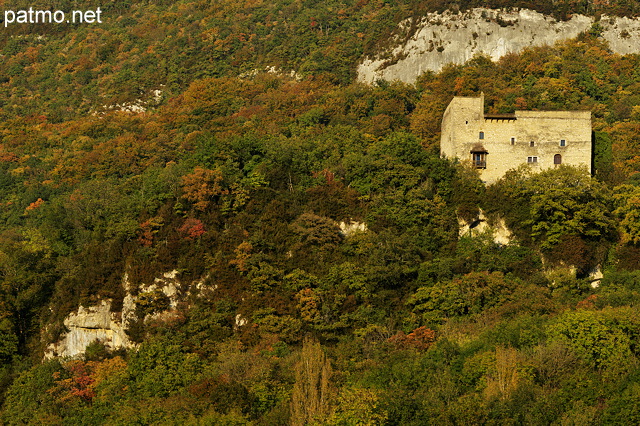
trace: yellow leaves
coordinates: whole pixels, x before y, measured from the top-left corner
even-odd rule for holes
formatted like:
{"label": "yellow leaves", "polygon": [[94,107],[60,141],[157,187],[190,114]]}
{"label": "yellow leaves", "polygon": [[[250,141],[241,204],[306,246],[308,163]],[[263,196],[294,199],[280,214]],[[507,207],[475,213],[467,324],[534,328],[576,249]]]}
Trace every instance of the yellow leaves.
{"label": "yellow leaves", "polygon": [[24,166],[26,167],[18,167],[14,169],[10,170],[10,173],[15,176],[21,175],[25,173],[29,168],[29,166]]}
{"label": "yellow leaves", "polygon": [[504,399],[508,398],[513,391],[517,388],[520,380],[520,376],[518,371],[521,360],[518,350],[511,347],[497,347],[495,353],[495,365],[489,372],[487,376],[487,386],[484,393],[487,398],[498,396]]}
{"label": "yellow leaves", "polygon": [[94,371],[95,385],[96,386],[100,385],[102,382],[116,374],[123,371],[127,367],[127,363],[119,356],[113,357],[115,358],[105,360],[101,363],[97,364]]}
{"label": "yellow leaves", "polygon": [[388,419],[388,413],[384,410],[379,390],[357,386],[345,386],[338,396],[336,405],[330,417],[327,419],[326,424],[331,425],[350,425],[359,426],[378,425],[385,424]]}
{"label": "yellow leaves", "polygon": [[247,262],[250,257],[252,253],[253,247],[250,242],[244,241],[234,249],[235,258],[229,261],[229,264],[235,266],[239,271],[244,272],[248,272],[248,267]]}
{"label": "yellow leaves", "polygon": [[120,385],[124,383],[127,376],[127,363],[119,356],[112,358],[95,364],[93,376],[94,381],[91,387],[94,391],[97,398],[102,400],[111,398],[119,393],[122,393],[126,389]]}
{"label": "yellow leaves", "polygon": [[630,185],[620,185],[614,189],[614,199],[617,208],[613,213],[619,219],[618,226],[621,236],[622,243],[636,243],[640,242],[640,188]]}
{"label": "yellow leaves", "polygon": [[216,40],[219,33],[219,29],[217,28],[212,28],[202,32],[200,35],[203,41],[208,42],[212,42]]}
{"label": "yellow leaves", "polygon": [[292,395],[291,410],[291,424],[295,426],[309,424],[327,417],[329,409],[329,380],[332,373],[330,364],[319,342],[315,339],[305,338],[300,359],[295,368],[295,382]]}
{"label": "yellow leaves", "polygon": [[307,288],[300,291],[294,296],[298,303],[296,307],[300,313],[302,320],[308,323],[317,323],[320,319],[320,297],[316,295],[313,289]]}
{"label": "yellow leaves", "polygon": [[45,257],[50,257],[53,251],[49,242],[42,234],[37,228],[26,228],[21,233],[24,240],[20,243],[26,252],[36,254],[40,253]]}

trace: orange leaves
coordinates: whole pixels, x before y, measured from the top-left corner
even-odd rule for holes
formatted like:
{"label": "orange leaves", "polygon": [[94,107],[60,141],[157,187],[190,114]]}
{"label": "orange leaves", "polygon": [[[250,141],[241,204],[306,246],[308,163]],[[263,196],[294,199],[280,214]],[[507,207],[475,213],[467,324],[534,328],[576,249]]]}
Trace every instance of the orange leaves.
{"label": "orange leaves", "polygon": [[390,343],[394,344],[399,348],[409,348],[411,347],[420,350],[427,350],[435,341],[435,331],[424,326],[417,328],[407,335],[404,332],[400,331],[388,339]]}
{"label": "orange leaves", "polygon": [[29,211],[37,209],[42,206],[45,202],[45,201],[40,198],[39,198],[34,202],[30,203],[30,205],[25,209],[25,213]]}
{"label": "orange leaves", "polygon": [[516,109],[520,110],[524,110],[528,108],[527,102],[525,98],[520,96],[515,99],[515,105]]}
{"label": "orange leaves", "polygon": [[248,272],[248,267],[247,262],[251,256],[253,248],[250,242],[244,241],[234,250],[235,255],[235,259],[230,260],[228,264],[233,265],[241,272]]}
{"label": "orange leaves", "polygon": [[213,200],[230,192],[222,186],[223,178],[222,173],[218,170],[205,169],[201,167],[196,167],[193,173],[183,176],[181,181],[181,185],[183,193],[182,197],[191,202],[194,203],[194,207],[198,210],[203,211],[207,209]]}
{"label": "orange leaves", "polygon": [[463,77],[456,77],[455,82],[454,88],[454,92],[456,95],[460,95],[461,94],[465,84],[465,81]]}
{"label": "orange leaves", "polygon": [[11,152],[0,152],[0,162],[18,162],[18,156]]}
{"label": "orange leaves", "polygon": [[74,360],[69,362],[64,365],[66,372],[66,378],[59,372],[54,373],[55,386],[47,391],[59,401],[64,403],[79,400],[90,404],[96,397],[100,399],[113,397],[113,394],[123,391],[116,386],[109,386],[108,382],[112,381],[118,376],[122,375],[127,366],[126,362],[120,357],[116,357],[99,362],[97,361],[86,361]]}
{"label": "orange leaves", "polygon": [[596,294],[592,294],[583,300],[579,301],[576,306],[577,309],[587,309],[591,310],[596,309],[596,304],[598,299],[598,295]]}
{"label": "orange leaves", "polygon": [[239,79],[225,78],[208,78],[193,82],[180,98],[176,99],[172,105],[177,108],[179,116],[178,122],[188,122],[199,121],[203,124],[206,122],[212,122],[216,124],[224,124],[225,118],[238,111],[245,103],[245,93],[251,84]]}
{"label": "orange leaves", "polygon": [[140,226],[141,230],[138,238],[138,242],[142,245],[146,247],[150,247],[153,243],[153,237],[163,225],[162,219],[158,217],[154,217],[147,220],[141,223]]}

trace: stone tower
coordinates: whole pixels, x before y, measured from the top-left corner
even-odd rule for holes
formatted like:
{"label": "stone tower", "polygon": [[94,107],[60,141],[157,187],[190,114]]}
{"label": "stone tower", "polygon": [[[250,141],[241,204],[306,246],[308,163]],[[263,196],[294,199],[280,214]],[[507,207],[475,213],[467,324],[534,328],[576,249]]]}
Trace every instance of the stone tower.
{"label": "stone tower", "polygon": [[515,168],[524,163],[539,171],[565,164],[576,166],[584,165],[591,173],[592,155],[592,140],[591,113],[587,111],[517,111],[512,114],[484,114],[484,94],[479,97],[454,97],[444,113],[441,130],[441,155],[450,158],[457,158],[461,161],[470,163],[479,170],[481,179],[486,183],[492,183],[501,178],[507,170]]}

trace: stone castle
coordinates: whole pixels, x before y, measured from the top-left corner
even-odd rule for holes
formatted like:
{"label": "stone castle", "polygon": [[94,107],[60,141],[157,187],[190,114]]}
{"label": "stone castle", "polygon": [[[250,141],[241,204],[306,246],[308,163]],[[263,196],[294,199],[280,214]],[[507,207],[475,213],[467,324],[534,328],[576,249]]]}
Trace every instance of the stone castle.
{"label": "stone castle", "polygon": [[492,183],[501,178],[507,171],[525,163],[539,171],[565,164],[576,166],[586,166],[590,173],[592,169],[592,140],[591,113],[587,111],[517,111],[512,114],[484,114],[484,94],[477,97],[454,97],[448,106],[443,116],[441,130],[441,155],[470,163],[479,171],[481,179],[486,183]]}

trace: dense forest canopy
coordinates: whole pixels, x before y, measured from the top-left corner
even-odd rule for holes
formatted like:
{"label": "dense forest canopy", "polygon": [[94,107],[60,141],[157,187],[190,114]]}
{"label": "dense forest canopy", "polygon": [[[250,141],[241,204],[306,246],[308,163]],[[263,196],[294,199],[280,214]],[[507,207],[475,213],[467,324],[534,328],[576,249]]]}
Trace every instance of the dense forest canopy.
{"label": "dense forest canopy", "polygon": [[[0,420],[7,424],[370,424],[393,425],[512,423],[610,424],[640,422],[640,321],[637,314],[640,290],[640,55],[613,55],[593,29],[574,40],[509,55],[495,63],[484,57],[421,76],[415,86],[382,81],[371,87],[354,82],[356,62],[386,43],[400,20],[460,6],[459,2],[427,1],[383,2],[211,1],[89,3],[68,1],[50,6],[63,9],[102,7],[107,20],[101,25],[10,27],[0,35],[0,369]],[[520,109],[593,111],[595,176],[566,166],[536,174],[524,166],[486,188],[471,168],[439,157],[440,119],[454,95],[474,96],[484,91],[488,113],[505,113]],[[101,341],[90,344],[83,358],[42,361],[45,346],[65,334],[64,317],[78,308],[109,300],[117,312],[130,292],[137,296],[138,321],[127,330],[137,349],[111,351]],[[636,15],[636,1],[468,2],[465,7],[529,7],[564,19],[572,13]],[[153,316],[170,306],[164,293],[144,290],[158,275],[175,270],[184,296],[168,321]],[[478,221],[481,216],[491,225],[506,224],[512,243],[497,244],[489,231],[459,236],[460,223]],[[595,271],[604,274],[598,286],[592,285]],[[50,5],[20,2],[14,8]]]}

